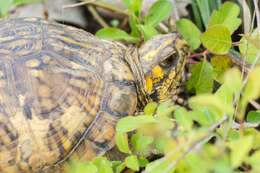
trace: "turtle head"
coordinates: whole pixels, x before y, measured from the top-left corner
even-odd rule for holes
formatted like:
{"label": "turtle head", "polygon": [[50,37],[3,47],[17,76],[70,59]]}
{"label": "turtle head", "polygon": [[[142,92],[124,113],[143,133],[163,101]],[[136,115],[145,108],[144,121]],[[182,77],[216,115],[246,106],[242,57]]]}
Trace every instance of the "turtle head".
{"label": "turtle head", "polygon": [[175,94],[176,88],[179,83],[186,61],[186,57],[189,53],[189,47],[186,41],[183,40],[181,36],[177,34],[171,33],[172,34],[161,35],[157,35],[153,37],[141,46],[138,51],[140,60],[140,64],[145,76],[145,88],[146,92],[152,100],[158,102],[162,102],[173,97]]}

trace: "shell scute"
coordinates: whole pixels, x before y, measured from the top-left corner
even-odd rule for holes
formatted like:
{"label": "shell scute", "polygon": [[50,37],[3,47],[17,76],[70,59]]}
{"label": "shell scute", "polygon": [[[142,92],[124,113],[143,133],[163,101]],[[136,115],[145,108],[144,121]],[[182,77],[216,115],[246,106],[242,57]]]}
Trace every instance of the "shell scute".
{"label": "shell scute", "polygon": [[[102,106],[108,99],[105,95],[106,81],[103,74],[104,73],[103,64],[110,58],[122,57],[124,47],[112,42],[101,40],[83,31],[62,25],[33,18],[28,19],[13,19],[0,21],[0,121],[0,172],[37,172],[48,167],[64,161],[74,152],[78,155],[80,150],[87,150],[86,158],[92,158],[100,153],[104,152],[113,145],[113,137],[115,133],[115,124],[118,118],[106,111]],[[5,121],[4,125],[1,124],[2,119]]]}

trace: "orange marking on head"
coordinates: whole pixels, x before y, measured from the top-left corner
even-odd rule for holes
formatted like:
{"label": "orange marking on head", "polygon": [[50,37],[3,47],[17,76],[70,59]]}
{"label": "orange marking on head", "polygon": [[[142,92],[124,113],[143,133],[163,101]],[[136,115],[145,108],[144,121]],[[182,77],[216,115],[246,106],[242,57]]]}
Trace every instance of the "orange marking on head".
{"label": "orange marking on head", "polygon": [[160,81],[162,78],[163,80],[164,75],[163,71],[159,66],[155,66],[152,71],[153,73],[153,82],[156,83]]}
{"label": "orange marking on head", "polygon": [[146,81],[146,88],[149,94],[150,93],[151,93],[153,85],[152,80],[150,77],[147,76],[145,77]]}

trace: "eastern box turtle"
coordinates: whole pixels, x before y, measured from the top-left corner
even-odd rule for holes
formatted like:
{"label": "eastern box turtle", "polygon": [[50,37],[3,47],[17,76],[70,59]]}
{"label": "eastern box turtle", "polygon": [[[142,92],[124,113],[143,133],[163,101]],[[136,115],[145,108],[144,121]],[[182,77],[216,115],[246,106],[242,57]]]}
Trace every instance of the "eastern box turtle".
{"label": "eastern box turtle", "polygon": [[40,172],[65,161],[73,155],[88,160],[96,156],[103,154],[114,145],[115,125],[120,118],[133,114],[136,110],[152,100],[160,102],[173,96],[183,70],[188,50],[187,44],[176,34],[157,35],[153,37],[139,48],[132,47],[128,48],[119,43],[100,39],[82,30],[56,23],[34,18],[19,18],[17,19],[6,19],[0,20],[0,172],[7,173]]}

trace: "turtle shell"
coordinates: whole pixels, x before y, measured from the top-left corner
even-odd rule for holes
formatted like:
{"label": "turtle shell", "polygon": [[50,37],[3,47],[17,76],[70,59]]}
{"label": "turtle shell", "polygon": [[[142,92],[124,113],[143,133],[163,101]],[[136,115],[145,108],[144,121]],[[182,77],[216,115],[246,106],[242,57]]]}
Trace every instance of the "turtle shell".
{"label": "turtle shell", "polygon": [[113,138],[115,134],[115,124],[119,118],[131,114],[135,111],[137,102],[135,83],[131,72],[127,64],[123,59],[126,48],[121,44],[96,38],[87,32],[74,28],[52,22],[48,22],[35,18],[21,18],[17,19],[0,20],[0,147],[0,172],[38,172],[63,162],[75,154],[81,158],[89,159],[102,154],[114,145]]}

